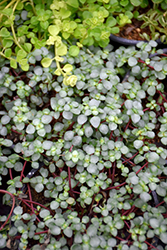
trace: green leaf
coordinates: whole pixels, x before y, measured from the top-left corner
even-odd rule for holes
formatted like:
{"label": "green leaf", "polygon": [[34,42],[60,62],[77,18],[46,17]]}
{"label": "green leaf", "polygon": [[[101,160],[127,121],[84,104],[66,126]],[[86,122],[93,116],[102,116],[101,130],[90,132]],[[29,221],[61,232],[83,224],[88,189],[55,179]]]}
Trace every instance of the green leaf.
{"label": "green leaf", "polygon": [[0,31],[0,37],[9,37],[10,36],[10,32],[6,29],[8,28],[3,27]]}
{"label": "green leaf", "polygon": [[70,55],[75,57],[78,56],[80,50],[79,49],[76,45],[72,45],[71,47],[70,45],[69,52]]}
{"label": "green leaf", "polygon": [[53,36],[56,36],[60,31],[60,27],[59,29],[58,25],[50,25],[48,29],[49,33]]}
{"label": "green leaf", "polygon": [[7,38],[2,40],[3,47],[8,48],[12,46],[13,44],[13,40]]}
{"label": "green leaf", "polygon": [[47,58],[43,58],[41,62],[42,66],[45,68],[49,68],[50,64],[51,66],[52,60],[53,59]]}
{"label": "green leaf", "polygon": [[6,49],[4,53],[7,58],[11,57],[12,51],[9,47],[8,49]]}
{"label": "green leaf", "polygon": [[25,43],[23,46],[24,49],[28,52],[30,52],[32,48],[32,44],[30,43]]}
{"label": "green leaf", "polygon": [[79,6],[78,0],[67,0],[67,2],[66,3],[74,8],[78,8]]}
{"label": "green leaf", "polygon": [[0,10],[0,13],[7,16],[11,16],[13,12],[13,9],[9,8],[5,8],[7,9]]}
{"label": "green leaf", "polygon": [[18,50],[17,55],[17,60],[19,61],[26,57],[27,55],[27,53],[23,50]]}
{"label": "green leaf", "polygon": [[108,27],[112,27],[116,25],[117,23],[116,19],[112,16],[111,16],[107,18],[106,23],[107,28]]}
{"label": "green leaf", "polygon": [[56,201],[52,201],[50,204],[50,208],[53,210],[55,210],[59,207],[59,203]]}
{"label": "green leaf", "polygon": [[7,115],[3,115],[5,116],[2,116],[1,121],[1,123],[5,125],[9,123],[11,118]]}
{"label": "green leaf", "polygon": [[131,4],[136,7],[140,5],[141,5],[142,1],[138,0],[130,0]]}

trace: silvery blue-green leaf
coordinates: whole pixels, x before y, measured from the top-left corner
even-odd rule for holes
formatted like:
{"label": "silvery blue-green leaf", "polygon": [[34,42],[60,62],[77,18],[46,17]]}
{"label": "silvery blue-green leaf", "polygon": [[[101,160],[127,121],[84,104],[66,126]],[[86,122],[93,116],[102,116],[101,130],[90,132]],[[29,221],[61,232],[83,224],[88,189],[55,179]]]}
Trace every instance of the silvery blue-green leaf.
{"label": "silvery blue-green leaf", "polygon": [[62,130],[64,128],[64,124],[59,122],[55,123],[55,124],[53,129],[58,132]]}
{"label": "silvery blue-green leaf", "polygon": [[166,232],[162,232],[160,235],[160,240],[165,244],[167,244],[167,233]]}
{"label": "silvery blue-green leaf", "polygon": [[44,189],[44,185],[41,183],[39,183],[35,185],[35,189],[37,193],[39,193]]}
{"label": "silvery blue-green leaf", "polygon": [[124,147],[123,145],[120,149],[122,153],[123,154],[127,154],[129,152],[129,148],[124,145]]}
{"label": "silvery blue-green leaf", "polygon": [[6,136],[7,134],[7,128],[6,127],[2,127],[0,130],[0,134],[3,136]]}
{"label": "silvery blue-green leaf", "polygon": [[34,73],[37,75],[42,75],[43,74],[43,70],[42,67],[38,66],[37,65],[34,69]]}
{"label": "silvery blue-green leaf", "polygon": [[1,141],[1,144],[7,147],[9,147],[13,145],[13,142],[12,141],[8,139],[3,139],[5,140]]}
{"label": "silvery blue-green leaf", "polygon": [[80,136],[75,136],[72,141],[72,145],[77,146],[79,146],[82,142],[82,137]]}
{"label": "silvery blue-green leaf", "polygon": [[73,232],[71,228],[69,227],[68,227],[63,230],[63,231],[65,235],[69,238],[71,238],[73,234]]}
{"label": "silvery blue-green leaf", "polygon": [[94,146],[92,145],[84,144],[83,148],[88,155],[94,154],[95,150]]}
{"label": "silvery blue-green leaf", "polygon": [[55,235],[59,235],[61,232],[61,231],[60,227],[59,227],[55,225],[49,227],[51,232],[51,234]]}
{"label": "silvery blue-green leaf", "polygon": [[32,168],[37,169],[39,168],[39,163],[37,162],[32,162],[31,164]]}
{"label": "silvery blue-green leaf", "polygon": [[112,238],[111,238],[109,240],[108,238],[107,245],[111,247],[117,246],[115,245],[117,244],[116,239]]}
{"label": "silvery blue-green leaf", "polygon": [[128,60],[129,67],[130,65],[131,67],[136,65],[137,63],[137,59],[134,57],[130,57]]}
{"label": "silvery blue-green leaf", "polygon": [[148,162],[155,162],[159,160],[159,155],[157,153],[153,152],[149,152],[148,158]]}
{"label": "silvery blue-green leaf", "polygon": [[22,217],[24,220],[30,220],[31,219],[31,215],[27,213],[24,213]]}
{"label": "silvery blue-green leaf", "polygon": [[109,129],[108,130],[108,126],[105,124],[101,124],[99,128],[99,129],[102,134],[107,134]]}
{"label": "silvery blue-green leaf", "polygon": [[32,124],[29,124],[26,129],[26,133],[30,134],[34,134],[36,129],[35,128]]}
{"label": "silvery blue-green leaf", "polygon": [[62,114],[64,118],[68,120],[72,120],[73,116],[73,114],[69,111],[63,111],[63,114]]}
{"label": "silvery blue-green leaf", "polygon": [[167,137],[163,137],[162,139],[161,137],[161,142],[165,145],[167,145]]}
{"label": "silvery blue-green leaf", "polygon": [[9,123],[11,119],[8,115],[4,115],[3,117],[2,115],[1,122],[1,123],[5,125]]}
{"label": "silvery blue-green leaf", "polygon": [[43,142],[43,149],[48,150],[52,147],[53,143],[52,141],[47,141],[47,140]]}
{"label": "silvery blue-green leaf", "polygon": [[44,218],[48,216],[49,214],[50,216],[50,211],[46,209],[42,209],[39,214],[41,218]]}
{"label": "silvery blue-green leaf", "polygon": [[0,238],[0,248],[5,248],[6,246],[6,239],[4,238]]}
{"label": "silvery blue-green leaf", "polygon": [[49,124],[52,120],[52,116],[48,115],[43,115],[41,119],[41,122],[44,124]]}
{"label": "silvery blue-green leaf", "polygon": [[147,202],[152,199],[151,195],[145,192],[144,192],[140,194],[140,198],[145,202]]}
{"label": "silvery blue-green leaf", "polygon": [[100,101],[95,99],[91,99],[89,102],[89,106],[94,106],[98,107],[100,103]]}
{"label": "silvery blue-green leaf", "polygon": [[166,189],[161,187],[162,186],[157,186],[156,191],[159,196],[165,197],[166,195]]}
{"label": "silvery blue-green leaf", "polygon": [[103,86],[108,90],[110,90],[112,87],[112,83],[110,81],[104,80],[103,81]]}
{"label": "silvery blue-green leaf", "polygon": [[56,201],[52,201],[50,204],[50,208],[53,210],[55,210],[59,207],[59,203]]}
{"label": "silvery blue-green leaf", "polygon": [[152,228],[156,228],[160,226],[160,221],[159,220],[155,218],[151,218],[149,221],[149,223]]}
{"label": "silvery blue-green leaf", "polygon": [[44,137],[46,133],[45,129],[43,128],[38,130],[37,129],[37,134],[42,137]]}
{"label": "silvery blue-green leaf", "polygon": [[95,236],[91,237],[90,241],[90,245],[94,248],[97,248],[99,246],[100,242],[100,240],[98,236]]}
{"label": "silvery blue-green leaf", "polygon": [[89,173],[93,174],[97,174],[98,170],[97,169],[97,165],[91,163],[88,167],[87,170]]}
{"label": "silvery blue-green leaf", "polygon": [[113,131],[117,128],[117,124],[113,122],[110,122],[109,124],[109,128],[112,132]]}
{"label": "silvery blue-green leaf", "polygon": [[92,127],[88,126],[90,127],[86,127],[85,132],[86,137],[88,137],[88,138],[93,134],[93,130]]}
{"label": "silvery blue-green leaf", "polygon": [[95,128],[97,128],[99,125],[101,120],[100,117],[96,116],[95,116],[91,118],[90,121],[91,125]]}
{"label": "silvery blue-green leaf", "polygon": [[142,147],[143,145],[143,141],[139,140],[135,140],[133,144],[136,149],[138,149]]}
{"label": "silvery blue-green leaf", "polygon": [[78,124],[82,125],[82,124],[86,123],[87,119],[88,119],[86,115],[79,115],[77,118],[77,120]]}
{"label": "silvery blue-green leaf", "polygon": [[20,215],[23,213],[23,208],[21,206],[17,206],[17,208],[16,206],[13,212],[15,213],[13,214]]}
{"label": "silvery blue-green leaf", "polygon": [[132,121],[135,123],[139,122],[140,118],[141,119],[140,115],[136,114],[132,114],[131,117]]}
{"label": "silvery blue-green leaf", "polygon": [[154,96],[156,92],[155,86],[151,86],[147,89],[147,93],[151,96]]}
{"label": "silvery blue-green leaf", "polygon": [[133,101],[131,100],[126,100],[124,104],[127,109],[132,109],[133,105]]}
{"label": "silvery blue-green leaf", "polygon": [[135,175],[129,178],[131,183],[134,185],[138,184],[139,180],[138,176]]}
{"label": "silvery blue-green leaf", "polygon": [[74,131],[66,131],[64,135],[64,140],[67,141],[71,141],[73,139],[74,135]]}

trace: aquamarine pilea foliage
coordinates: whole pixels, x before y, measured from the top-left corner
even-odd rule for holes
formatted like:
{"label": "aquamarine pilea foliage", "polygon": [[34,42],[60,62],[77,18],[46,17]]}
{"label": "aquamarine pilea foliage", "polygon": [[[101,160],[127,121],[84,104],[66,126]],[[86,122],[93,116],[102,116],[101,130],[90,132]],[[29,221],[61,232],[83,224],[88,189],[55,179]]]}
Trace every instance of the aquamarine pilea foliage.
{"label": "aquamarine pilea foliage", "polygon": [[[167,73],[167,61],[166,56],[162,56],[163,51],[156,48],[156,42],[151,41],[147,44],[141,42],[135,47],[121,47],[114,52],[111,45],[103,49],[91,47],[82,49],[77,57],[65,56],[63,62],[73,65],[74,70],[73,74],[79,79],[74,87],[63,85],[63,77],[52,75],[56,68],[54,63],[48,68],[42,68],[39,61],[45,56],[54,57],[44,48],[34,51],[29,59],[31,66],[27,73],[20,70],[11,70],[7,63],[2,61],[0,75],[0,95],[1,101],[0,118],[0,172],[1,178],[14,170],[18,173],[18,176],[9,181],[7,190],[19,199],[24,199],[21,195],[24,186],[27,182],[40,195],[44,195],[50,202],[41,206],[30,203],[31,214],[22,209],[23,203],[17,203],[11,218],[12,224],[11,228],[5,227],[6,233],[0,232],[0,248],[6,245],[8,235],[15,237],[19,235],[20,239],[19,245],[20,249],[26,249],[31,239],[37,240],[37,244],[31,250],[41,249],[39,244],[44,245],[46,250],[60,249],[65,250],[107,250],[118,249],[125,250],[154,249],[156,244],[156,249],[167,249],[167,220],[166,216],[167,188],[166,178],[167,136],[167,106],[165,81]],[[28,177],[23,178],[23,170],[29,163],[33,169],[39,169],[38,174],[29,179]],[[4,201],[10,204],[10,195],[5,195]],[[4,222],[7,216],[1,216],[0,221]]]}

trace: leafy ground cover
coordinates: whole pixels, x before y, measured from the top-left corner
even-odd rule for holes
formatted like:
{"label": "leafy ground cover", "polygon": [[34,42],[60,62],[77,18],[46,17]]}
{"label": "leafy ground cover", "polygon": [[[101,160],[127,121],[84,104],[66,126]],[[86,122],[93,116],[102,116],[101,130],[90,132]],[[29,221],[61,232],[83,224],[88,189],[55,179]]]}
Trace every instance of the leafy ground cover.
{"label": "leafy ground cover", "polygon": [[[9,65],[9,61],[1,60],[0,83],[0,136],[0,169],[1,181],[5,175],[9,177],[7,190],[0,190],[1,193],[5,193],[3,201],[12,207],[8,216],[1,216],[0,239],[0,247],[9,246],[16,243],[20,249],[30,249],[35,250],[43,248],[47,250],[57,249],[68,250],[104,249],[108,250],[117,249],[127,250],[148,249],[167,249],[166,245],[167,241],[166,194],[167,187],[166,183],[167,129],[166,123],[167,115],[167,92],[165,83],[167,72],[167,62],[165,50],[158,50],[156,42],[152,41],[147,44],[142,42],[135,47],[119,47],[116,51],[111,44],[104,49],[92,47],[81,49],[78,56],[63,56],[65,65],[72,65],[78,80],[75,87],[63,85],[63,76],[57,76],[53,74],[56,69],[55,61],[47,68],[42,68],[40,61],[46,56],[52,60],[55,56],[53,51],[43,47],[30,53],[28,61],[30,67],[27,73],[20,68],[12,69]],[[26,176],[27,170],[32,169],[37,172],[32,176]]]}

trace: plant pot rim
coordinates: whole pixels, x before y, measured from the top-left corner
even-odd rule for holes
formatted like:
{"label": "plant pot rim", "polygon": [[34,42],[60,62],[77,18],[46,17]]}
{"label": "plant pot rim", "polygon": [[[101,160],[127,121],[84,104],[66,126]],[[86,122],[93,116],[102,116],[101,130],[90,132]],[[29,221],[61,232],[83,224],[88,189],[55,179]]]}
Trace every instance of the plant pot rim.
{"label": "plant pot rim", "polygon": [[[118,43],[124,45],[135,45],[140,42],[144,42],[148,43],[150,41],[144,40],[134,40],[128,39],[114,35],[115,34],[111,34],[110,36],[110,40]],[[159,44],[165,44],[163,43],[162,43],[160,39],[158,39],[155,41]]]}

